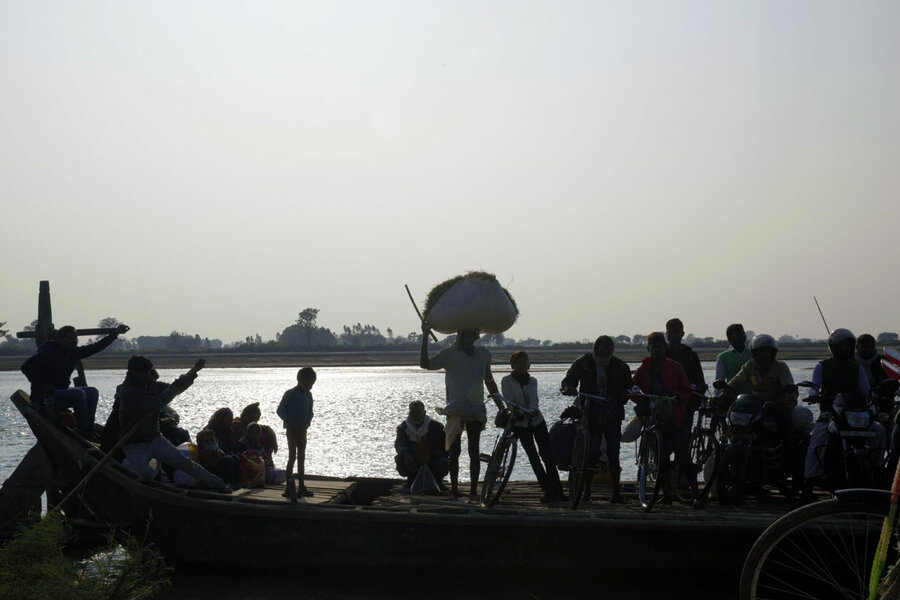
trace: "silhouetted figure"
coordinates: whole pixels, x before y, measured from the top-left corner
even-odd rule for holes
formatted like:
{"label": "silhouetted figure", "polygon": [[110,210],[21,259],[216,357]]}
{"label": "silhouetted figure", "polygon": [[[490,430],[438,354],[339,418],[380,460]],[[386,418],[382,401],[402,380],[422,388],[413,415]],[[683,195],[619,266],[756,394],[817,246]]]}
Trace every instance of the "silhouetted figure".
{"label": "silhouetted figure", "polygon": [[438,486],[449,470],[449,462],[448,453],[445,447],[445,437],[443,425],[427,416],[424,404],[420,401],[414,401],[409,404],[408,417],[397,427],[394,447],[397,453],[395,460],[398,472],[407,479],[406,486],[410,487],[422,466],[428,466]]}
{"label": "silhouetted figure", "polygon": [[128,435],[133,428],[137,427],[123,447],[127,465],[142,481],[150,481],[156,474],[150,466],[150,460],[156,458],[163,464],[183,471],[201,481],[209,488],[219,491],[230,491],[224,481],[184,455],[161,434],[159,426],[159,411],[175,397],[191,386],[205,362],[201,359],[186,373],[158,393],[151,372],[153,368],[150,360],[142,356],[132,356],[128,362],[128,369],[125,380],[118,390],[120,402],[120,430],[122,436]]}
{"label": "silhouetted figure", "polygon": [[56,332],[54,339],[43,344],[36,353],[24,362],[21,369],[31,384],[31,400],[34,406],[42,411],[49,419],[56,421],[58,409],[72,408],[79,433],[89,439],[95,439],[93,428],[99,393],[95,387],[69,387],[71,374],[79,361],[103,350],[130,328],[123,324],[112,333],[95,343],[84,346],[78,346],[78,339],[75,327],[65,325]]}

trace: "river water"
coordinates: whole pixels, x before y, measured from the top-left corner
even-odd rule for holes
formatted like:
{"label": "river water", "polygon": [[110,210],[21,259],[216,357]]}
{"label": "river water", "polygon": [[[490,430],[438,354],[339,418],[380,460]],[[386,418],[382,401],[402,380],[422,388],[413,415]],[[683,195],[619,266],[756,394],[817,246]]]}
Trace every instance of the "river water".
{"label": "river water", "polygon": [[[396,426],[405,418],[409,401],[422,400],[433,417],[434,407],[444,405],[443,372],[428,372],[412,367],[325,367],[317,369],[318,378],[314,388],[315,415],[308,434],[307,473],[340,476],[396,477],[393,444]],[[287,459],[285,435],[275,411],[284,391],[296,384],[296,368],[227,368],[203,370],[195,384],[171,403],[181,417],[181,425],[195,436],[216,409],[227,406],[237,415],[246,404],[259,401],[263,416],[261,422],[271,425],[277,433],[282,450],[274,456],[276,464],[282,467]],[[306,588],[292,580],[247,582],[245,578],[222,574],[194,577],[177,571],[174,586],[166,593],[165,598],[331,598],[406,597],[388,584],[383,590],[353,588],[346,583],[321,582]],[[35,442],[30,430],[11,402],[0,403],[0,482],[6,479]],[[567,365],[534,365],[531,372],[538,382],[542,412],[551,424],[572,399],[560,395],[558,389]],[[104,423],[112,405],[114,391],[125,375],[121,370],[101,370],[87,373],[89,384],[101,391],[96,421]],[[607,598],[657,598],[659,581],[649,587],[628,582],[606,586]],[[0,372],[0,393],[7,399],[17,388],[28,390],[28,383],[19,372]],[[810,378],[816,360],[787,361],[796,382]],[[634,444],[622,444],[623,479],[635,478]],[[506,597],[580,597],[552,592],[535,593],[542,583]],[[534,480],[534,476],[524,455],[516,463],[513,479]],[[482,436],[481,452],[490,452],[496,434],[490,427]],[[490,597],[474,590],[449,593],[448,597]],[[183,371],[160,369],[162,381],[171,381]],[[703,362],[707,383],[714,378],[714,362]],[[508,368],[495,367],[496,380],[509,373]],[[461,477],[468,473],[465,451],[461,463]],[[488,412],[490,420],[497,409],[488,401]],[[717,597],[731,597],[716,585]],[[234,593],[222,594],[222,584]],[[554,585],[545,583],[544,588],[557,589]]]}

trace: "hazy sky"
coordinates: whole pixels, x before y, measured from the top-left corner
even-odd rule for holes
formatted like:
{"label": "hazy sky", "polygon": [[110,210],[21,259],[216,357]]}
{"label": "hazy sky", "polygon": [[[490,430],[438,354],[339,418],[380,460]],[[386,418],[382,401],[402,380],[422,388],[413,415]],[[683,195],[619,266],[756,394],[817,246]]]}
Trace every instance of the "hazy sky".
{"label": "hazy sky", "polygon": [[726,324],[737,321],[756,331],[821,337],[825,331],[811,298],[816,294],[831,325],[875,333],[900,330],[897,223],[900,212],[900,2],[484,2],[54,2],[2,0],[0,12],[0,214],[4,228],[0,320],[17,330],[36,317],[38,280],[50,279],[56,325],[90,326],[110,315],[132,325],[132,335],[158,335],[177,330],[230,341],[258,333],[269,340],[306,307],[319,307],[319,324],[333,328],[362,321],[403,335],[419,327],[402,285],[407,282],[420,300],[443,279],[477,268],[495,273],[518,301],[522,317],[507,335],[565,340],[650,332],[677,315],[695,335],[723,337]]}

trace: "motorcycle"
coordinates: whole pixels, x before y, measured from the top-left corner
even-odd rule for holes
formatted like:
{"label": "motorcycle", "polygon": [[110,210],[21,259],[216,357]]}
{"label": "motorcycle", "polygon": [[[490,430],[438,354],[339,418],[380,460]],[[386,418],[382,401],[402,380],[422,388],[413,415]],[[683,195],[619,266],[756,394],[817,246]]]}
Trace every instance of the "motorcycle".
{"label": "motorcycle", "polygon": [[[872,398],[859,394],[839,394],[834,397],[831,410],[820,415],[819,422],[826,421],[828,436],[826,445],[813,451],[823,467],[825,475],[824,488],[832,490],[851,488],[879,488],[884,480],[886,448],[882,442],[885,438],[883,426],[879,422],[879,410]],[[820,396],[810,396],[804,400],[809,403],[821,402]],[[815,388],[813,382],[801,382],[799,386]]]}
{"label": "motorcycle", "polygon": [[[789,481],[783,465],[785,450],[776,419],[776,412],[780,407],[775,401],[780,394],[797,392],[797,385],[789,385],[776,394],[748,393],[738,395],[728,408],[717,475],[718,501],[724,505],[740,504],[748,491],[762,491],[767,486],[777,486],[785,496],[789,493]],[[806,437],[798,435],[796,452],[797,464],[788,466],[788,470],[795,474],[800,472],[800,457],[805,456]],[[722,390],[727,387],[724,381],[716,381],[713,387]],[[795,489],[799,482],[793,481]]]}

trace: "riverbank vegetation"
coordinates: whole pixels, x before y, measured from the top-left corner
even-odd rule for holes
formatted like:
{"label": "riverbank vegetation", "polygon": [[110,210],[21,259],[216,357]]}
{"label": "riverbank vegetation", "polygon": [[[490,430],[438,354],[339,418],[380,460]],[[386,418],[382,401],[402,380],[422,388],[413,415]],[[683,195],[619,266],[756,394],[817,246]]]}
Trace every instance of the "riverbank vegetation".
{"label": "riverbank vegetation", "polygon": [[24,529],[0,548],[0,598],[15,600],[45,600],[51,598],[64,598],[74,600],[140,600],[154,597],[168,584],[170,569],[157,551],[134,536],[126,536],[121,545],[110,537],[106,546],[86,559],[80,560],[67,555],[66,550],[69,535],[61,515],[53,514]]}

